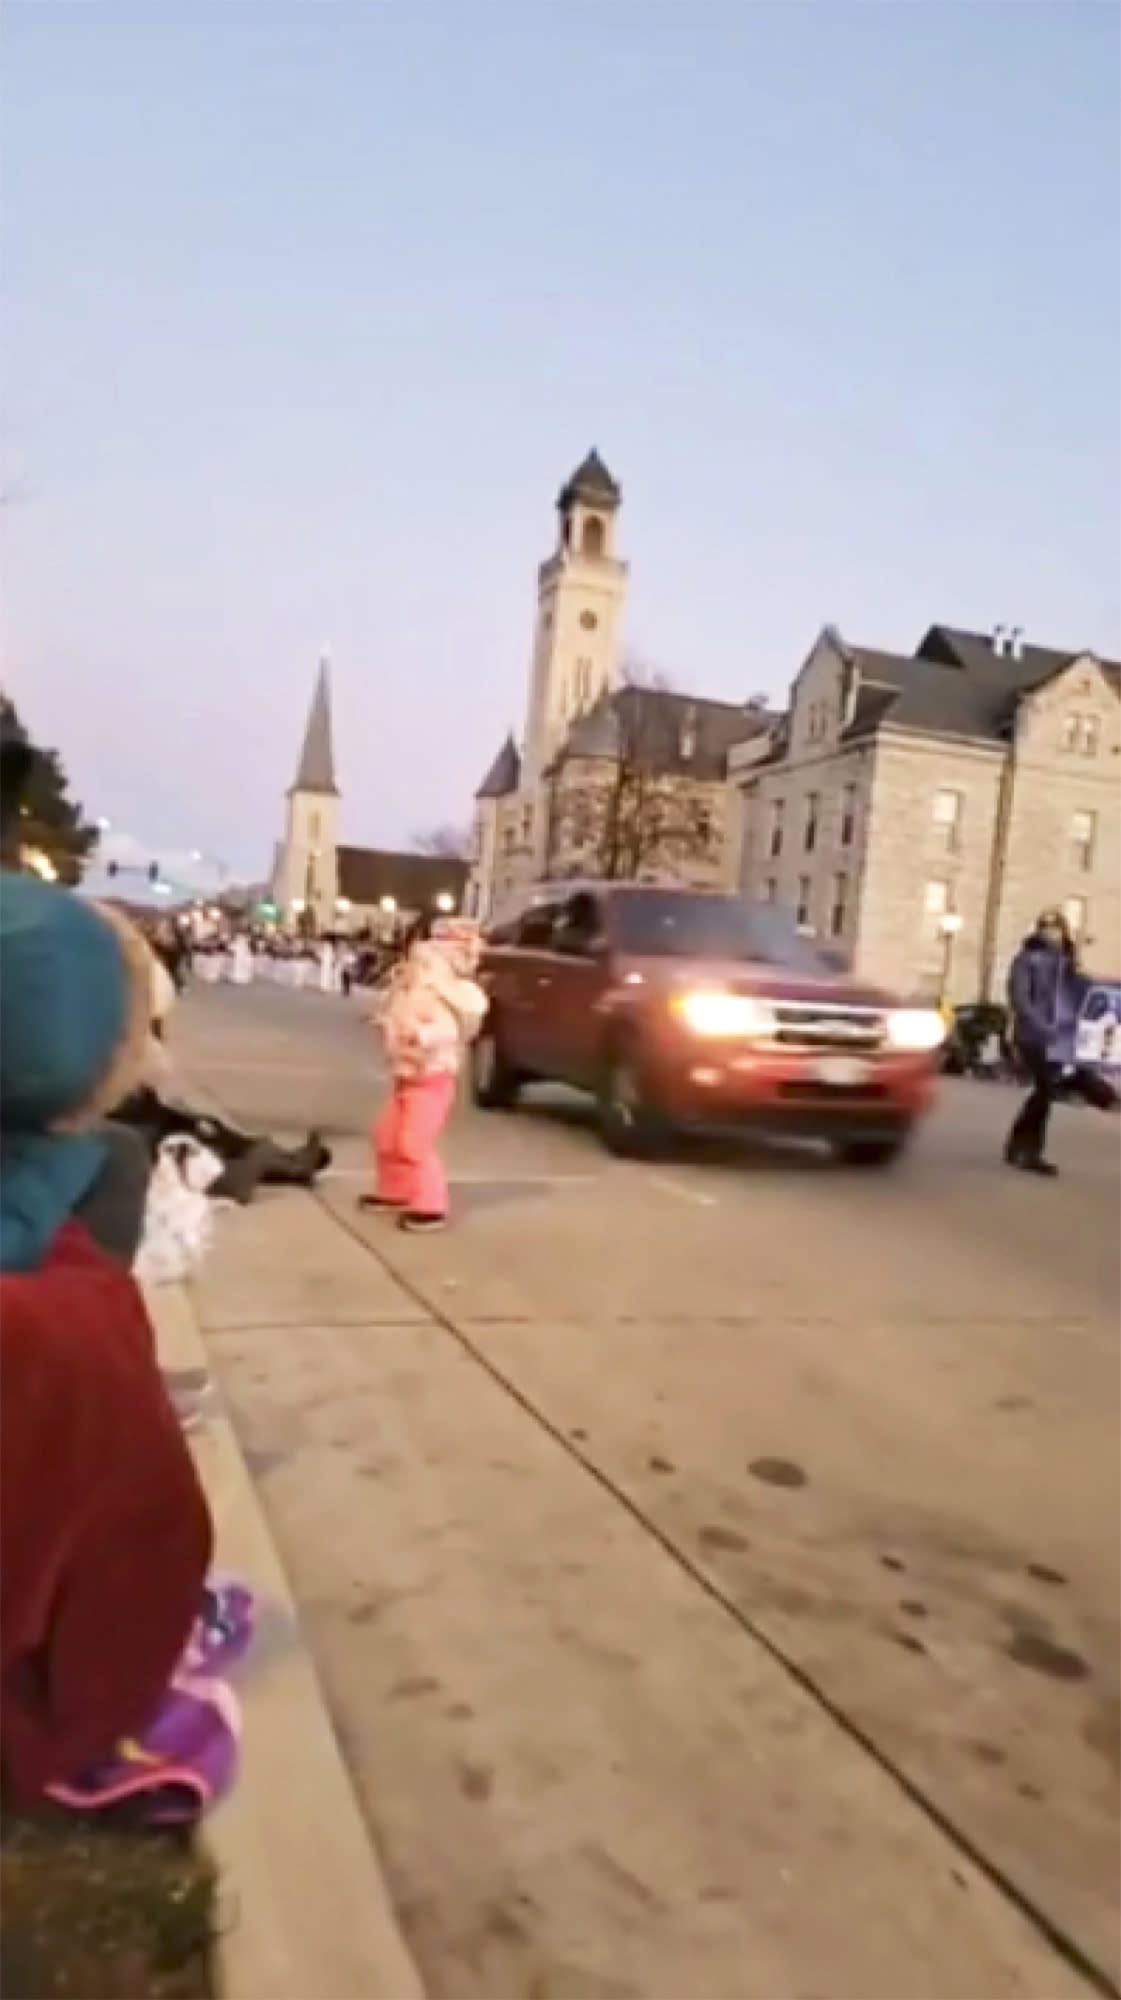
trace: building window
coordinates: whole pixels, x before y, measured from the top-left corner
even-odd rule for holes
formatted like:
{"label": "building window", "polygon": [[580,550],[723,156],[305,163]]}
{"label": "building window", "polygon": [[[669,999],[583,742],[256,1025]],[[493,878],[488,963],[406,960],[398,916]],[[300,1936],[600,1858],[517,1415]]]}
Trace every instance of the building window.
{"label": "building window", "polygon": [[945,880],[930,880],[925,884],[924,899],[924,909],[927,916],[937,919],[946,914],[950,906],[950,886]]}
{"label": "building window", "polygon": [[849,783],[843,787],[841,812],[840,843],[843,847],[849,847],[854,843],[856,830],[857,788],[855,784]]}
{"label": "building window", "polygon": [[588,657],[581,657],[576,660],[575,681],[575,707],[578,714],[584,713],[591,704],[592,662]]}
{"label": "building window", "polygon": [[317,843],[320,837],[321,817],[318,810],[309,813],[309,837],[312,843]]}
{"label": "building window", "polygon": [[1077,939],[1085,933],[1088,914],[1087,900],[1078,896],[1073,896],[1066,899],[1063,905],[1063,913],[1072,935]]}
{"label": "building window", "polygon": [[588,631],[594,631],[597,627],[598,622],[596,614],[592,611],[587,609],[581,612],[579,621],[581,629]]}
{"label": "building window", "polygon": [[844,873],[839,873],[833,879],[829,926],[830,935],[835,938],[841,937],[846,930],[848,879]]}
{"label": "building window", "polygon": [[935,793],[933,807],[933,821],[940,845],[948,852],[956,852],[960,844],[960,835],[963,799],[961,792],[953,789],[940,789]]}
{"label": "building window", "polygon": [[1100,744],[1100,720],[1097,716],[1073,712],[1066,715],[1063,725],[1062,744],[1064,751],[1088,757],[1097,756]]}
{"label": "building window", "polygon": [[1075,867],[1082,872],[1087,872],[1092,868],[1096,830],[1096,816],[1091,810],[1077,810],[1071,816],[1070,831],[1071,859]]}
{"label": "building window", "polygon": [[777,858],[781,855],[783,843],[784,805],[783,800],[774,800],[771,809],[768,848],[770,858]]}
{"label": "building window", "polygon": [[778,886],[777,881],[773,878],[766,879],[762,886],[763,900],[769,904],[777,903]]}
{"label": "building window", "polygon": [[806,801],[806,814],[804,832],[804,844],[806,852],[811,852],[816,848],[819,816],[819,795],[811,792]]}
{"label": "building window", "polygon": [[504,828],[502,845],[504,854],[508,856],[514,852],[517,834],[514,825],[508,825]]}
{"label": "building window", "polygon": [[807,876],[801,876],[798,881],[798,886],[796,912],[796,920],[799,926],[807,926],[810,921],[811,897],[811,879]]}

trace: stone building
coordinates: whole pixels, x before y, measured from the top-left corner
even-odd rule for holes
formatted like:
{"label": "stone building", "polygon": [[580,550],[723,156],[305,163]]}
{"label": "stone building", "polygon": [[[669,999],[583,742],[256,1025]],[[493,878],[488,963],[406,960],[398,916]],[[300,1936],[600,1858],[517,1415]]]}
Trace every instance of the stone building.
{"label": "stone building", "polygon": [[624,672],[621,641],[628,568],[616,551],[621,488],[593,449],[558,493],[556,544],[538,570],[537,604],[525,727],[520,748],[511,733],[497,754],[476,795],[469,906],[483,918],[505,907],[533,880],[590,874],[715,885],[728,873],[725,823],[730,796],[726,781],[730,746],[765,732],[771,720],[759,705],[715,702],[636,682]]}
{"label": "stone building", "polygon": [[990,637],[935,624],[910,657],[847,644],[833,627],[822,631],[792,685],[788,714],[766,742],[757,740],[731,751],[731,837],[739,851],[739,883],[748,894],[789,905],[799,922],[841,949],[859,972],[898,989],[966,1001],[1002,995],[1009,961],[1042,906],[1061,905],[1077,933],[1088,965],[1109,974],[1121,969],[1121,667],[1091,653],[1029,645],[1018,630],[1001,628]]}
{"label": "stone building", "polygon": [[269,893],[283,920],[289,926],[351,934],[383,931],[425,911],[456,910],[462,905],[469,865],[458,858],[345,845],[338,840],[341,797],[335,774],[329,669],[325,660],[319,668],[295,779],[288,791],[285,832],[277,848]]}

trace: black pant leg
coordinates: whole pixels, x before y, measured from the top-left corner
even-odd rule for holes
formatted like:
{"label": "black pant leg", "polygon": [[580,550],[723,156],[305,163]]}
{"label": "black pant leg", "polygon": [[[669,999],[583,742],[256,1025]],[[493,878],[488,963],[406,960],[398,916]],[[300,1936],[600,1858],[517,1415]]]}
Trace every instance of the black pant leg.
{"label": "black pant leg", "polygon": [[1021,1050],[1021,1061],[1031,1081],[1032,1087],[1013,1124],[1008,1141],[1008,1153],[1034,1160],[1043,1158],[1050,1114],[1059,1078],[1055,1066],[1050,1063],[1042,1051]]}
{"label": "black pant leg", "polygon": [[1081,1065],[1076,1068],[1071,1083],[1072,1090],[1097,1110],[1111,1111],[1117,1108],[1119,1100],[1117,1091],[1105,1075],[1091,1067]]}

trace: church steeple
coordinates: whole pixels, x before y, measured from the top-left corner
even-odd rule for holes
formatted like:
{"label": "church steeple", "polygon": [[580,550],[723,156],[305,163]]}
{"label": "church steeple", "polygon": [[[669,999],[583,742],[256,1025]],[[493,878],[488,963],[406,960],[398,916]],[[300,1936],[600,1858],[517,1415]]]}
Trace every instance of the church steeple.
{"label": "church steeple", "polygon": [[287,917],[323,929],[335,923],[338,894],[338,862],[337,833],[339,790],[335,776],[332,735],[329,663],[324,655],[320,660],[295,779],[287,794],[286,832],[274,874],[273,895]]}
{"label": "church steeple", "polygon": [[330,671],[327,656],[320,659],[317,679],[307,721],[297,773],[289,794],[304,793],[338,796],[338,788],[335,778],[330,690]]}

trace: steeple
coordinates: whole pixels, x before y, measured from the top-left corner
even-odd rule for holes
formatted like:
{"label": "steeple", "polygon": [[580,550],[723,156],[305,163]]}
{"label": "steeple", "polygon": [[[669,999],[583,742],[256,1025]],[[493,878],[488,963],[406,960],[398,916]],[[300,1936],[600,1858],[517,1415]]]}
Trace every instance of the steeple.
{"label": "steeple", "polygon": [[570,511],[577,501],[611,510],[618,508],[622,498],[621,488],[606,466],[597,449],[593,447],[562,487],[556,504],[561,511]]}
{"label": "steeple", "polygon": [[329,669],[329,661],[324,655],[320,660],[317,680],[308,718],[296,777],[289,793],[308,793],[338,796],[338,787],[335,780],[333,751]]}

